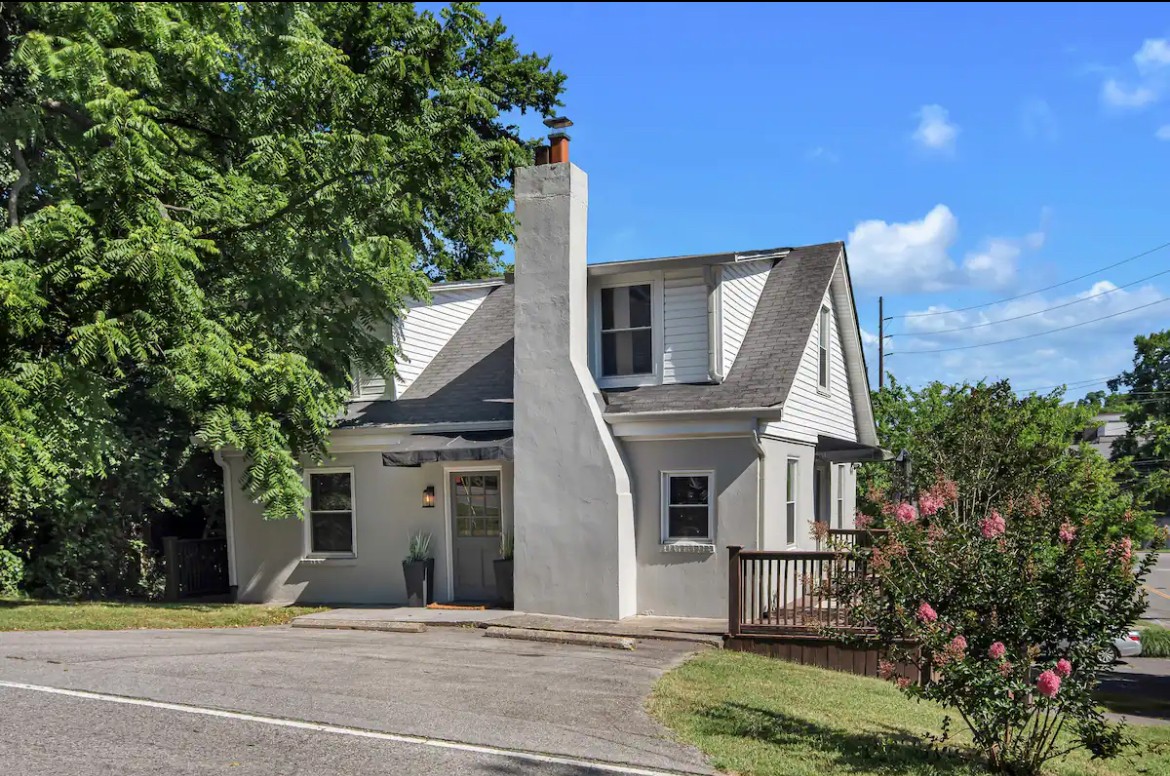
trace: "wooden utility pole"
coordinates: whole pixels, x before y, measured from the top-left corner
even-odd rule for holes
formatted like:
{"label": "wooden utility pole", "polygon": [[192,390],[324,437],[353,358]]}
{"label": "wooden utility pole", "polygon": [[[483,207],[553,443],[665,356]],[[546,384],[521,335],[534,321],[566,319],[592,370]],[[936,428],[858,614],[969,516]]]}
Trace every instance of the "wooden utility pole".
{"label": "wooden utility pole", "polygon": [[884,323],[885,319],[884,314],[884,297],[879,296],[879,391],[884,387]]}

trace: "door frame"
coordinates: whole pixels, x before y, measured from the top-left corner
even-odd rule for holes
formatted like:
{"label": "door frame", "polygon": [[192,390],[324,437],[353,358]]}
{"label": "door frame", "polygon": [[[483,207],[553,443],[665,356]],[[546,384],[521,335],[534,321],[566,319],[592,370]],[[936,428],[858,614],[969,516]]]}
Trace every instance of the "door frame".
{"label": "door frame", "polygon": [[450,489],[451,475],[456,472],[497,472],[501,495],[501,530],[512,530],[511,521],[510,487],[508,491],[508,498],[505,500],[505,488],[502,463],[452,462],[443,462],[443,493],[446,548],[445,552],[447,601],[454,601],[454,533],[453,528],[454,516],[453,511],[454,503],[451,497]]}

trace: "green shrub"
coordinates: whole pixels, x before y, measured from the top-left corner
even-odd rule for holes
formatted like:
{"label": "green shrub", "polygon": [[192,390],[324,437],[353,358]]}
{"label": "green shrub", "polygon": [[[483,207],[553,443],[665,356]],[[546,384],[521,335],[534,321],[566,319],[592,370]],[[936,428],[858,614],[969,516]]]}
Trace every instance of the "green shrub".
{"label": "green shrub", "polygon": [[1151,625],[1141,628],[1142,656],[1149,657],[1170,657],[1170,629],[1155,625]]}

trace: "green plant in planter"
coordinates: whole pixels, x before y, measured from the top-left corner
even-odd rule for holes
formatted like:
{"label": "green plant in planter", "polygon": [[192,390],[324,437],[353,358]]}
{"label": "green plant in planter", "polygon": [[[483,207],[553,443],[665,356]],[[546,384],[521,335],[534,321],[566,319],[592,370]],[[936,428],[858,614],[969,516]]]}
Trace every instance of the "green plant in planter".
{"label": "green plant in planter", "polygon": [[500,547],[499,551],[500,559],[505,560],[513,560],[514,556],[514,534],[505,531],[500,534]]}
{"label": "green plant in planter", "polygon": [[411,537],[406,558],[407,562],[416,562],[428,560],[431,556],[430,552],[431,534],[420,531]]}

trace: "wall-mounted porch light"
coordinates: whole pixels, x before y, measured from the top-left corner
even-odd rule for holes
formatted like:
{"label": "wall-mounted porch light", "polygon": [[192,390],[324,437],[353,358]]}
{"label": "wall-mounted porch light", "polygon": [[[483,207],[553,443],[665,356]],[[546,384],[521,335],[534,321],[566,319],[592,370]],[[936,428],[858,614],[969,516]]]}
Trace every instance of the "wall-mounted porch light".
{"label": "wall-mounted porch light", "polygon": [[425,508],[433,508],[435,505],[435,488],[433,485],[429,485],[424,488],[423,494],[422,507]]}

